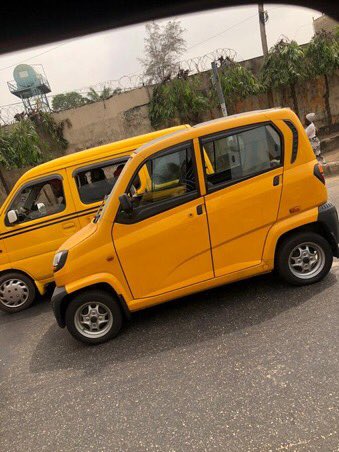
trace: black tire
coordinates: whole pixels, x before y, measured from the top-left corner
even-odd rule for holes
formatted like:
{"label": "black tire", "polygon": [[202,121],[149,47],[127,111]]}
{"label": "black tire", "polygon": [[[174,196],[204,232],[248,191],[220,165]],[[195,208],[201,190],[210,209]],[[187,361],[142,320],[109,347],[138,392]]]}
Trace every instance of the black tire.
{"label": "black tire", "polygon": [[[282,279],[291,284],[301,286],[315,283],[323,279],[329,272],[331,268],[333,260],[333,255],[331,247],[328,241],[322,236],[313,232],[301,232],[291,235],[285,239],[279,248],[277,253],[275,265],[278,274]],[[290,269],[289,261],[292,253],[295,248],[303,244],[315,244],[319,251],[317,253],[318,259],[322,259],[323,265],[319,266],[318,271],[314,266],[314,275],[310,269],[308,272],[310,276],[299,277]],[[295,272],[300,274],[300,267],[297,267]],[[293,257],[291,262],[295,264],[295,258]],[[312,249],[311,245],[309,248]],[[296,255],[298,256],[298,251]]]}
{"label": "black tire", "polygon": [[[36,288],[32,280],[27,276],[18,272],[8,272],[0,276],[0,310],[9,313],[16,313],[28,308],[33,302],[37,294]],[[15,306],[15,303],[20,303],[20,296],[26,299],[20,304]]]}
{"label": "black tire", "polygon": [[[117,336],[122,326],[122,313],[119,304],[113,296],[107,292],[100,290],[89,290],[79,294],[72,299],[67,307],[65,320],[68,331],[78,340],[87,344],[99,344],[107,341]],[[89,337],[92,333],[88,331],[89,327],[83,325],[79,325],[79,316],[82,306],[86,313],[90,308],[93,309],[96,303],[100,305],[96,312],[100,313],[99,311],[103,312],[107,309],[107,318],[110,318],[109,313],[110,313],[112,319],[111,323],[108,321],[105,327],[107,331],[102,330],[101,335],[99,330],[97,338],[93,333],[93,337]],[[89,322],[91,323],[92,318],[89,314]],[[81,327],[83,327],[83,332],[80,332]],[[99,317],[95,316],[97,322]]]}

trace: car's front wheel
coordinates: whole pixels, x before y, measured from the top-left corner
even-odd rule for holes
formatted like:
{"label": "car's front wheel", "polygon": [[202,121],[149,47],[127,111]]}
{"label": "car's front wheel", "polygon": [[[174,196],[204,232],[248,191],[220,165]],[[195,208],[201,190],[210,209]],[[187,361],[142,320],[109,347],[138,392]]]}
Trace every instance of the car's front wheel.
{"label": "car's front wheel", "polygon": [[278,251],[276,262],[278,273],[285,281],[295,285],[308,285],[319,281],[327,275],[332,265],[333,259],[333,255],[331,247],[327,240],[319,234],[311,232],[300,232],[285,239]]}
{"label": "car's front wheel", "polygon": [[81,293],[74,298],[69,304],[66,311],[66,325],[70,333],[77,339],[87,344],[99,344],[111,339],[119,333],[122,325],[122,315],[120,307],[112,295],[104,291],[98,290],[89,290],[89,291]]}
{"label": "car's front wheel", "polygon": [[34,284],[30,278],[23,274],[16,272],[10,272],[12,273],[7,273],[0,276],[0,310],[11,313],[19,312],[29,307],[34,301],[36,294],[36,289]]}

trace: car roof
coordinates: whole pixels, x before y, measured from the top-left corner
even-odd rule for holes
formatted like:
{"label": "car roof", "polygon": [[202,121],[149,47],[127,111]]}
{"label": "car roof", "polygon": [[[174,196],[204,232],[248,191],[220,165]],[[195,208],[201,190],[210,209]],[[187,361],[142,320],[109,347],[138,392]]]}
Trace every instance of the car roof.
{"label": "car roof", "polygon": [[144,144],[137,149],[132,155],[142,155],[151,152],[164,149],[184,142],[206,134],[206,135],[220,131],[220,125],[225,125],[225,130],[272,120],[277,119],[286,119],[295,120],[297,117],[291,109],[287,108],[271,108],[273,109],[256,110],[232,115],[215,119],[197,124],[189,129],[183,129],[158,138]]}

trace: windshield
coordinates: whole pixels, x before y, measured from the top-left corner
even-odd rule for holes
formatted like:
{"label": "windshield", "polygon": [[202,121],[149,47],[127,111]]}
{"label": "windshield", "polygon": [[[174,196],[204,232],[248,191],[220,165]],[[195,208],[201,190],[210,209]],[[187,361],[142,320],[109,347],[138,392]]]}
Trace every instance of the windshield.
{"label": "windshield", "polygon": [[61,178],[57,177],[51,178],[22,188],[16,196],[9,209],[16,211],[19,223],[25,222],[60,212],[66,208],[66,202]]}

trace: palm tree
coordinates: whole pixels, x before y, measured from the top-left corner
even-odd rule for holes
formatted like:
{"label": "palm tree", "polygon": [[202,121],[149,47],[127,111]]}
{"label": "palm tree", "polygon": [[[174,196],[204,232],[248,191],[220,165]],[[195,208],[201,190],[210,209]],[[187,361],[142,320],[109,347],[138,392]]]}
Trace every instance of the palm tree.
{"label": "palm tree", "polygon": [[320,32],[315,34],[312,39],[307,48],[306,53],[309,75],[312,77],[319,75],[324,76],[325,84],[325,97],[324,95],[325,106],[328,122],[328,126],[331,127],[332,123],[332,116],[329,99],[330,95],[329,81],[329,77],[335,70],[339,68],[339,36],[325,31]]}
{"label": "palm tree", "polygon": [[103,89],[100,94],[92,87],[90,87],[88,94],[87,92],[87,97],[88,101],[92,103],[105,100],[112,96],[112,91],[110,87],[104,86]]}
{"label": "palm tree", "polygon": [[296,85],[298,81],[304,79],[307,74],[305,64],[305,57],[303,49],[298,45],[296,41],[289,41],[285,39],[282,39],[270,49],[269,53],[265,59],[262,71],[262,78],[264,85],[268,88],[277,88],[289,86],[293,100],[294,110],[298,116],[299,114],[299,109],[296,91]]}

